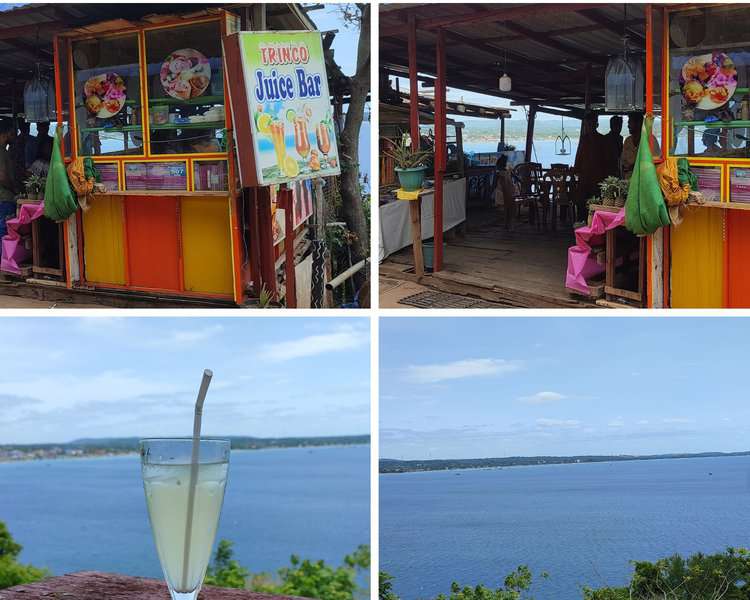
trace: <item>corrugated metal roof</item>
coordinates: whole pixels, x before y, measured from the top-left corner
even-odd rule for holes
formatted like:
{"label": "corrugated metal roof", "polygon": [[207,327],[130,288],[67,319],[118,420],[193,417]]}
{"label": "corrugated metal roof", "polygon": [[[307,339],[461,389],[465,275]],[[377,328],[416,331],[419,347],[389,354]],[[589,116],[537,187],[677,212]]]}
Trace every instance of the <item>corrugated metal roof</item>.
{"label": "corrugated metal roof", "polygon": [[[66,3],[0,4],[5,10],[0,9],[0,53],[4,59],[0,63],[0,112],[5,113],[21,98],[24,83],[34,75],[38,64],[42,70],[51,70],[53,66],[53,38],[58,33],[88,27],[95,30],[95,24],[107,22],[117,22],[120,29],[127,22],[135,24],[153,15],[173,15],[184,16],[199,12],[215,11],[221,8],[232,10],[247,6],[246,4],[204,5],[189,3],[176,4],[156,3],[124,3],[109,2],[80,4]],[[268,26],[275,29],[315,29],[314,24],[297,5],[290,3],[268,4]]]}
{"label": "corrugated metal roof", "polygon": [[[509,97],[522,102],[543,97],[547,106],[582,105],[585,91],[586,65],[590,64],[591,93],[594,103],[603,101],[604,70],[610,56],[621,53],[623,48],[623,28],[627,28],[630,51],[645,52],[645,4],[628,4],[625,12],[624,4],[532,4],[520,3],[498,4],[413,4],[408,7],[380,4],[380,62],[403,67],[408,65],[406,25],[410,14],[415,16],[418,29],[418,60],[420,72],[435,76],[435,45],[437,26],[446,31],[447,76],[450,87]],[[497,80],[507,58],[507,71],[514,80],[514,91],[509,94],[501,94],[497,88]]]}

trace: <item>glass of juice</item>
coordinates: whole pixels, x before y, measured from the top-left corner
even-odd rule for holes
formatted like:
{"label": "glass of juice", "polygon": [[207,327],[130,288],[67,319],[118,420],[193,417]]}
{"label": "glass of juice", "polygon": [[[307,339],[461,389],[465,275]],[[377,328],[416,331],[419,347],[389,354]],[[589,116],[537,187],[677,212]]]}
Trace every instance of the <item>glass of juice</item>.
{"label": "glass of juice", "polygon": [[285,127],[284,121],[276,120],[271,123],[269,127],[273,144],[278,168],[282,173],[284,169],[286,154]]}
{"label": "glass of juice", "polygon": [[324,156],[324,165],[327,166],[327,155],[330,151],[330,140],[328,127],[324,122],[319,122],[316,128],[316,134],[317,144],[320,151]]}
{"label": "glass of juice", "polygon": [[200,590],[211,555],[223,501],[229,466],[230,442],[226,440],[200,439],[197,474],[191,517],[189,517],[189,494],[190,490],[192,438],[146,439],[140,442],[142,474],[149,517],[159,558],[172,600],[195,600]]}
{"label": "glass of juice", "polygon": [[311,149],[308,136],[307,121],[304,117],[296,117],[294,120],[294,126],[295,148],[304,161],[306,161]]}

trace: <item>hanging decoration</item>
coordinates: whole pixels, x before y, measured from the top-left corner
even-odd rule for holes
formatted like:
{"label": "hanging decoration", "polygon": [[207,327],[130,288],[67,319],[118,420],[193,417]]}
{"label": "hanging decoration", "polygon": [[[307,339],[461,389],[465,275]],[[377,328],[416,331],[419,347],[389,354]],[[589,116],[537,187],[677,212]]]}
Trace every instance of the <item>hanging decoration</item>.
{"label": "hanging decoration", "polygon": [[561,116],[561,134],[556,137],[555,142],[555,154],[559,156],[565,156],[571,154],[571,141],[569,137],[565,132],[564,127],[564,117]]}
{"label": "hanging decoration", "polygon": [[510,92],[512,89],[512,82],[511,78],[507,73],[507,47],[504,50],[503,75],[499,79],[499,90],[503,92]]}
{"label": "hanging decoration", "polygon": [[610,59],[607,65],[605,75],[605,102],[607,111],[642,111],[644,107],[644,72],[642,60],[630,52],[627,31],[627,5],[625,5],[623,20],[623,53]]}

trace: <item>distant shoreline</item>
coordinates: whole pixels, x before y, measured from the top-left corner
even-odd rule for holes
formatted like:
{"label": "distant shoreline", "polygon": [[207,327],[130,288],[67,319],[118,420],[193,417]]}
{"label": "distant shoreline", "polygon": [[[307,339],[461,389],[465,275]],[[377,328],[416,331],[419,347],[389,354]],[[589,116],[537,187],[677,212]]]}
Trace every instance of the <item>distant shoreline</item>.
{"label": "distant shoreline", "polygon": [[[22,455],[9,456],[0,454],[0,464],[53,460],[94,459],[138,455],[138,450],[133,448],[120,449],[99,447],[88,450],[79,446],[67,450],[74,450],[74,454],[64,450],[66,445],[55,446],[55,451],[47,450],[45,454],[40,449],[31,450]],[[329,438],[326,442],[315,443],[310,439],[297,444],[270,444],[253,447],[241,447],[233,448],[231,452],[273,450],[326,448],[369,445],[370,443],[369,436],[345,436],[352,439],[345,441],[337,441]],[[9,452],[12,446],[6,446],[0,449]]]}
{"label": "distant shoreline", "polygon": [[580,455],[568,457],[560,456],[514,457],[477,459],[451,459],[417,460],[404,461],[393,459],[381,459],[379,463],[379,474],[396,474],[422,472],[470,470],[482,469],[486,470],[518,467],[583,464],[685,459],[709,458],[745,457],[750,456],[750,451],[726,453],[717,452],[697,453],[685,453],[654,455],[624,455],[602,456]]}

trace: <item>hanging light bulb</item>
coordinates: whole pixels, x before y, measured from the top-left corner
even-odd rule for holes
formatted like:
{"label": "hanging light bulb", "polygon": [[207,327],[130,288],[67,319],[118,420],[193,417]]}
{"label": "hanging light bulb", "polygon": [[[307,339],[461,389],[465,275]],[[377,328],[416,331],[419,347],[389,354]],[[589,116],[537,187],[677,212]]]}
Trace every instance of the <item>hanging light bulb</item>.
{"label": "hanging light bulb", "polygon": [[463,105],[464,99],[462,95],[459,102],[456,107],[457,111],[461,113],[464,113],[466,109],[464,103]]}
{"label": "hanging light bulb", "polygon": [[500,91],[507,92],[511,91],[512,87],[512,82],[511,78],[507,75],[507,49],[506,47],[504,56],[503,75],[499,79],[498,87]]}
{"label": "hanging light bulb", "polygon": [[512,90],[512,81],[511,77],[504,72],[502,76],[499,79],[499,90],[504,92],[508,92]]}

